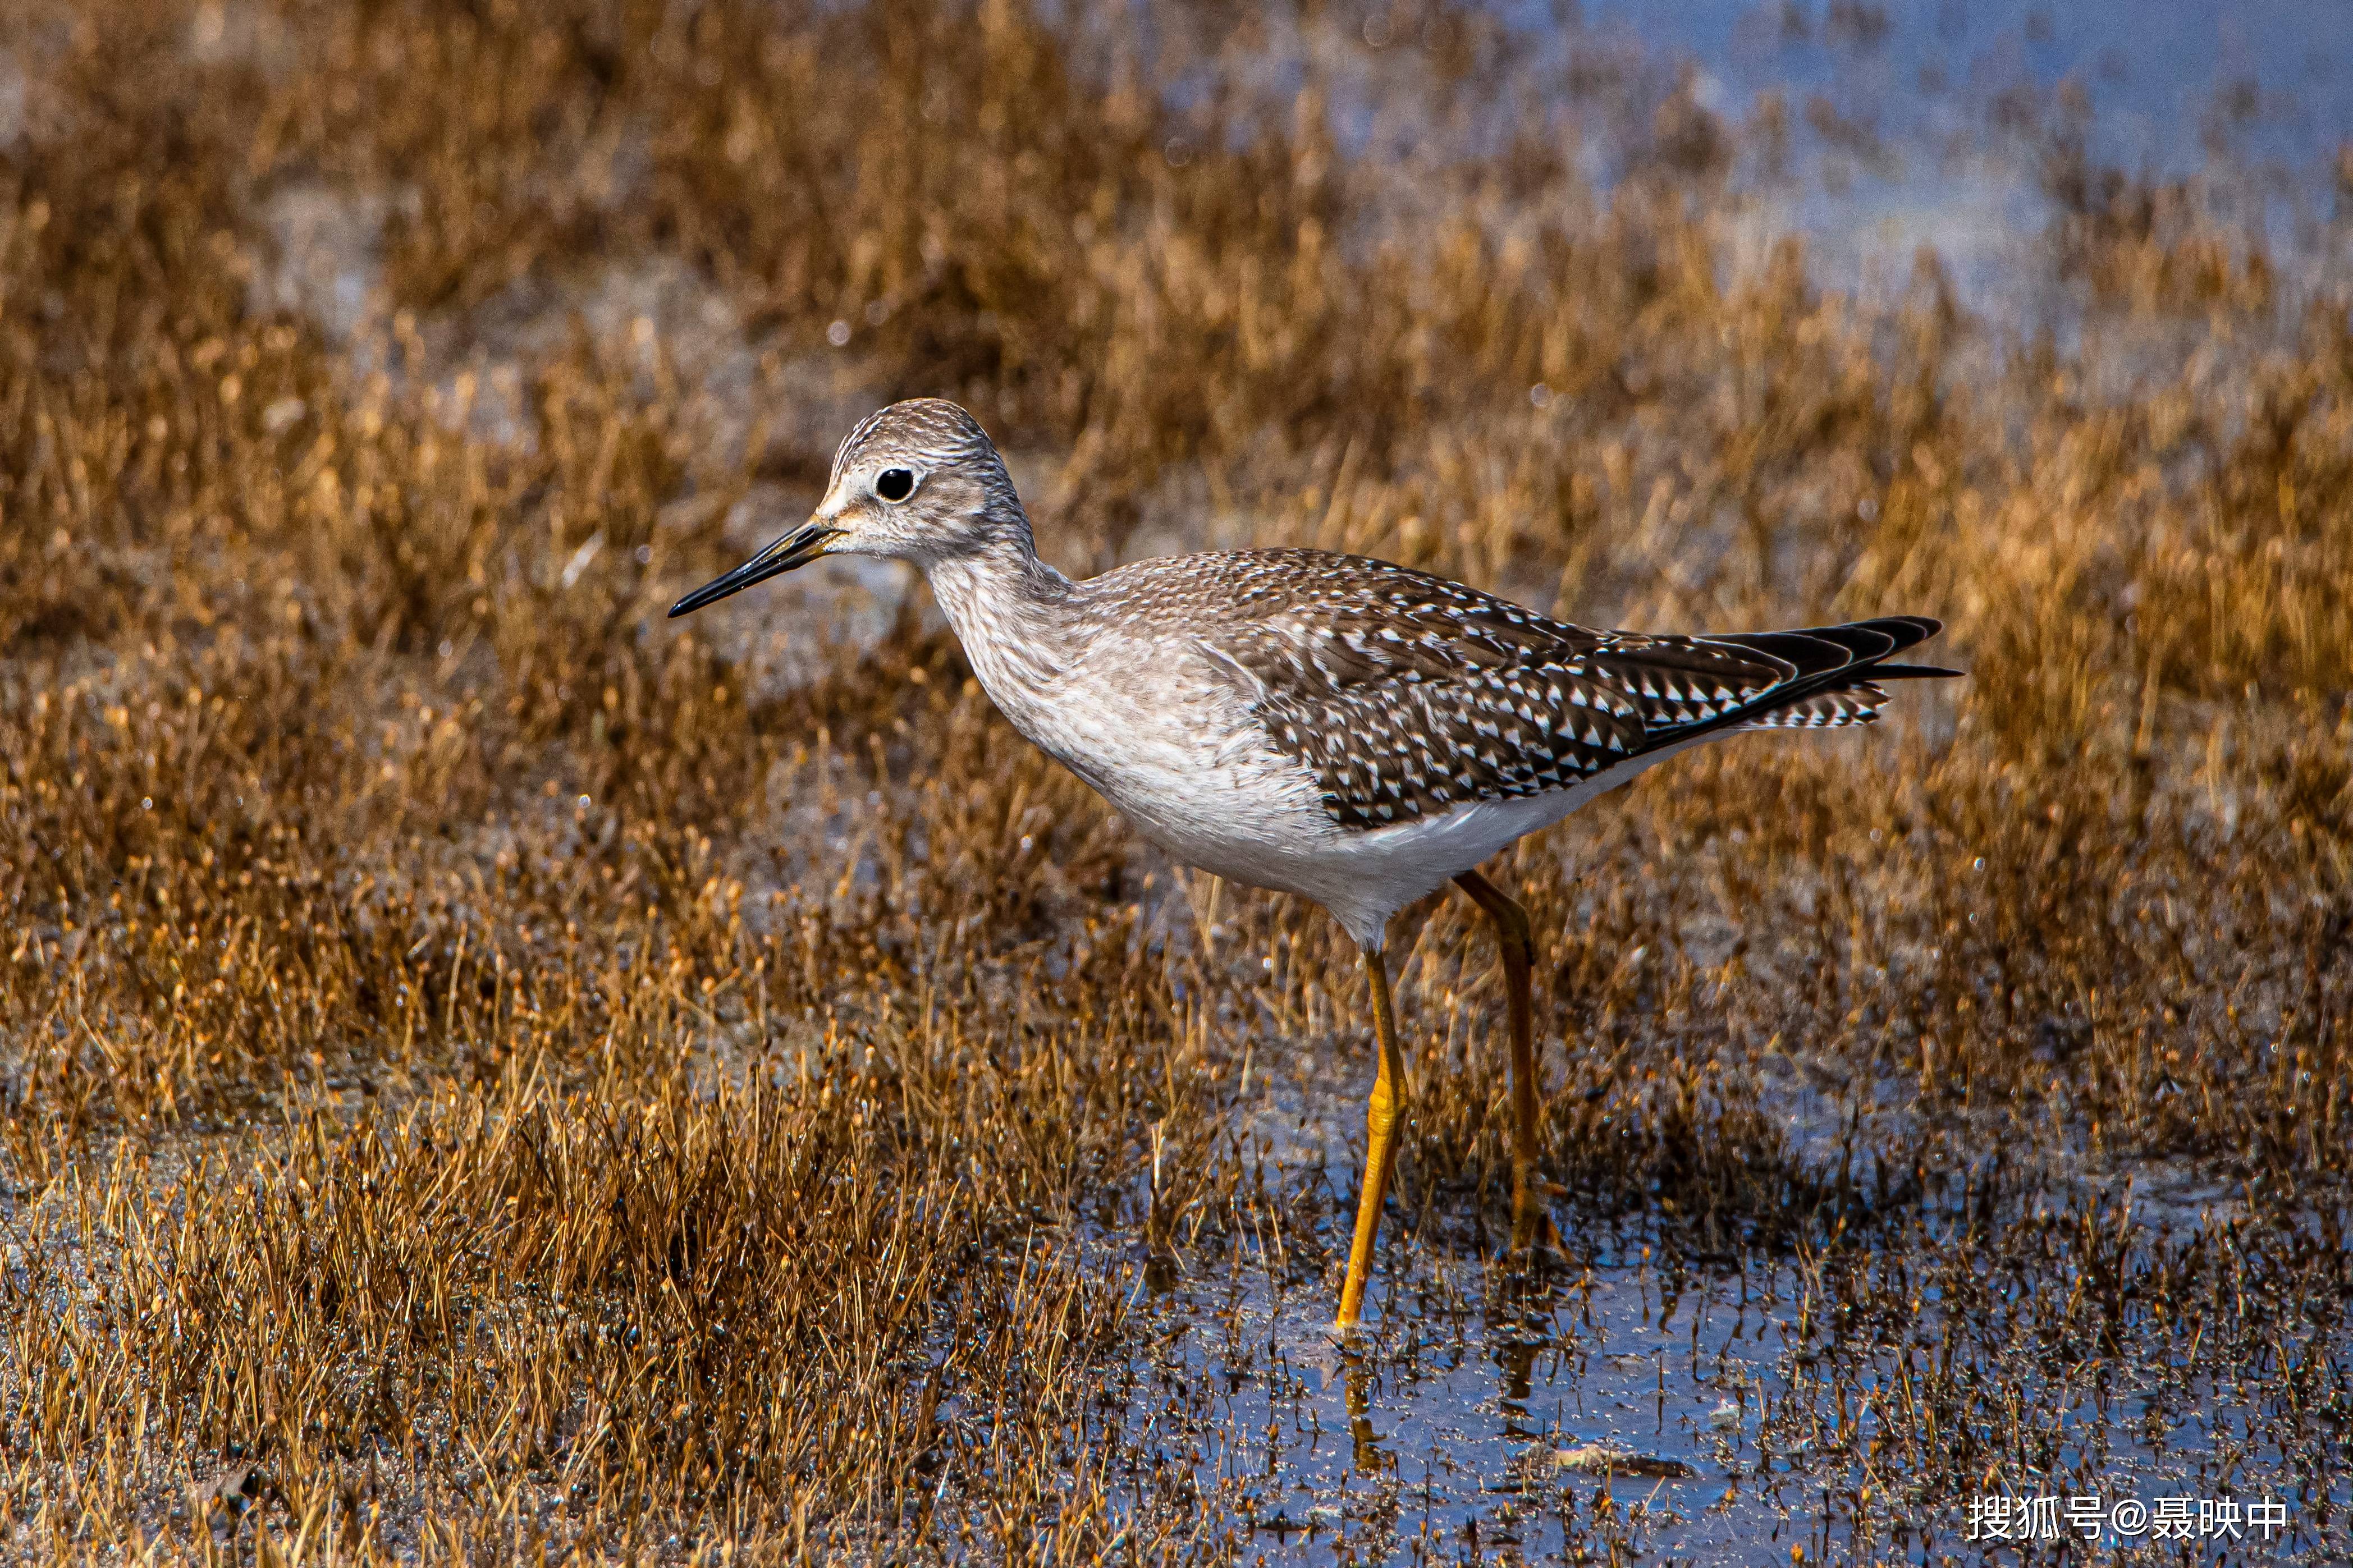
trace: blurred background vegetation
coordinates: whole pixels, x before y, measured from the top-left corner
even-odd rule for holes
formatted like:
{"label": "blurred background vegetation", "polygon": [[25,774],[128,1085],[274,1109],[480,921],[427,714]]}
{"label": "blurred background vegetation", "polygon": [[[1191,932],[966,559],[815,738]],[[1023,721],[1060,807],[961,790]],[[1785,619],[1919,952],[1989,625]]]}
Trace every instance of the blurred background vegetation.
{"label": "blurred background vegetation", "polygon": [[[1962,1502],[1988,1489],[2253,1491],[2292,1499],[2301,1550],[2344,1552],[2353,1361],[2344,1182],[2353,1155],[2353,353],[2337,83],[2300,120],[2252,88],[2214,97],[2190,158],[2119,153],[2100,72],[1942,77],[1936,26],[1858,5],[1740,12],[1738,38],[1825,79],[1746,92],[1624,26],[1474,7],[662,0],[17,0],[0,27],[0,1540],[21,1557],[951,1554],[1148,1557],[1298,1552],[1929,1559],[1962,1552]],[[672,627],[666,604],[801,516],[852,420],[911,394],[963,399],[1007,447],[1050,559],[1076,573],[1170,549],[1281,542],[1384,554],[1588,622],[1696,630],[1901,610],[1938,615],[1969,679],[1865,736],[1719,747],[1516,849],[1502,870],[1537,916],[1551,1162],[1574,1256],[1527,1279],[1486,1264],[1504,1184],[1499,999],[1475,920],[1445,902],[1416,912],[1399,947],[1417,1100],[1375,1345],[1345,1360],[1313,1345],[1343,1247],[1367,1065],[1345,945],[1315,913],[1180,876],[996,718],[928,605],[896,571],[817,570]],[[1615,1489],[1552,1458],[1631,1419],[1584,1400],[1629,1348],[1643,1399],[1666,1323],[1651,1450],[1694,1474]],[[1941,109],[1875,121],[1834,86],[1851,78]],[[1739,1356],[1700,1320],[1725,1300],[1763,1328]],[[2263,137],[2302,126],[2287,174]]]}

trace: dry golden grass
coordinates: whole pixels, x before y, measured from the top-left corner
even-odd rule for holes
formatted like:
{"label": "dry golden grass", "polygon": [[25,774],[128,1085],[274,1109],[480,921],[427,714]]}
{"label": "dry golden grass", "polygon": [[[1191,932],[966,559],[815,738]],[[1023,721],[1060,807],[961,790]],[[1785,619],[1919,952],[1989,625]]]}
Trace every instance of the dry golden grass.
{"label": "dry golden grass", "polygon": [[[814,494],[845,411],[919,391],[966,399],[1017,455],[1048,553],[1074,569],[1205,541],[1316,542],[1430,565],[1587,620],[1694,627],[1903,609],[1941,615],[1968,680],[1870,736],[1704,752],[1512,854],[1504,869],[1536,918],[1551,1166],[1574,1245],[1654,1256],[1663,1289],[1756,1268],[1783,1281],[1792,1342],[1725,1476],[1823,1524],[1814,1558],[1952,1551],[1962,1498],[2027,1473],[2094,1480],[2125,1447],[2167,1444],[2288,1489],[2314,1549],[2345,1550],[2353,1062],[2353,337],[2344,306],[2201,217],[2194,194],[2106,178],[2054,131],[2050,279],[2083,330],[2020,344],[1963,310],[1933,258],[1882,304],[1820,292],[1795,242],[1735,268],[1743,170],[1787,125],[1730,126],[1628,67],[1578,80],[1630,166],[1600,192],[1523,102],[1510,36],[1472,12],[1415,12],[1378,58],[1317,14],[1168,13],[1145,52],[1118,10],[1012,5],[253,4],[26,0],[0,26],[27,80],[22,133],[0,153],[0,1542],[25,1558],[799,1555],[1248,1556],[1293,1540],[1250,1530],[1263,1501],[1187,1458],[1205,1422],[1166,1354],[1195,1299],[1145,1289],[1231,1279],[1306,1311],[1336,1279],[1365,1047],[1345,944],[1312,910],[1177,880],[1164,862],[996,718],[947,637],[911,607],[875,640],[798,647],[799,682],[760,650],[756,595],[681,631],[659,610]],[[1417,1100],[1382,1298],[1394,1332],[1349,1373],[1402,1378],[1451,1306],[1539,1332],[1609,1265],[1516,1279],[1480,1263],[1504,1186],[1496,993],[1474,917],[1440,902],[1401,934]],[[1367,90],[1434,147],[1503,121],[1485,151],[1398,167],[1330,129],[1332,97]],[[1584,1484],[1555,1496],[1564,1552],[1646,1551],[1641,1517]],[[318,213],[384,310],[338,317],[289,236]],[[1296,103],[1261,85],[1253,59],[1320,38]],[[1308,1129],[1267,1157],[1268,1086]]]}

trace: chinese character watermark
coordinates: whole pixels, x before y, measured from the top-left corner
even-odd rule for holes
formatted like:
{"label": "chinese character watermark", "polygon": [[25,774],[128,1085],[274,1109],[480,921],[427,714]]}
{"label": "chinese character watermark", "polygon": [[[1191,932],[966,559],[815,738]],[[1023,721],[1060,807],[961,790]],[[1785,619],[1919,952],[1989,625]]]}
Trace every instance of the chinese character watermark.
{"label": "chinese character watermark", "polygon": [[2285,1500],[2276,1498],[2163,1496],[2147,1500],[2130,1496],[2110,1501],[2099,1494],[2044,1495],[1989,1492],[1970,1497],[1966,1509],[1966,1539],[1971,1542],[2055,1542],[2069,1532],[2094,1542],[2105,1536],[2117,1542],[2245,1540],[2269,1543],[2286,1532],[2290,1515]]}

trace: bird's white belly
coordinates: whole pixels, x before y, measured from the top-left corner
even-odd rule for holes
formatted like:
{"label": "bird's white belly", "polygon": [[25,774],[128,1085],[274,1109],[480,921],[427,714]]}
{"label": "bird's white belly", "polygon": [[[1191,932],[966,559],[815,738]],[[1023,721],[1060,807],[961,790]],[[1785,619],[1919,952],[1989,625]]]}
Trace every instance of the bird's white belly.
{"label": "bird's white belly", "polygon": [[1528,797],[1481,802],[1376,830],[1343,828],[1324,810],[1319,788],[1305,767],[1276,751],[1255,718],[1216,682],[1163,668],[1155,701],[1115,696],[1126,684],[1071,672],[1048,690],[1008,682],[991,693],[1017,729],[1078,774],[1173,858],[1234,881],[1307,897],[1328,909],[1360,943],[1377,948],[1395,911],[1682,748],[1645,755],[1571,787]]}
{"label": "bird's white belly", "polygon": [[1682,747],[1635,759],[1577,784],[1532,796],[1472,803],[1388,827],[1369,830],[1344,828],[1332,821],[1303,769],[1279,812],[1271,799],[1250,818],[1260,830],[1237,834],[1240,814],[1197,811],[1170,819],[1169,805],[1156,800],[1128,803],[1108,789],[1104,795],[1175,858],[1233,880],[1304,896],[1324,906],[1361,945],[1380,949],[1388,921],[1400,908],[1443,887],[1451,879],[1482,863],[1523,837],[1547,827],[1600,795],[1623,784]]}
{"label": "bird's white belly", "polygon": [[1283,869],[1311,842],[1337,833],[1307,772],[1272,750],[1254,723],[1239,714],[1203,711],[1216,698],[1140,710],[1138,705],[1066,693],[1049,711],[1007,710],[1018,729],[1082,778],[1148,837],[1182,862],[1238,881],[1298,892]]}
{"label": "bird's white belly", "polygon": [[1048,712],[1008,712],[1019,729],[1092,785],[1145,835],[1180,862],[1241,883],[1304,896],[1330,910],[1359,942],[1377,946],[1390,915],[1519,837],[1558,818],[1576,804],[1567,791],[1533,799],[1485,803],[1386,829],[1345,829],[1325,812],[1313,777],[1303,766],[1274,751],[1254,721],[1195,714],[1193,722],[1171,721],[1168,708],[1145,713],[1131,706],[1071,700],[1067,695]]}

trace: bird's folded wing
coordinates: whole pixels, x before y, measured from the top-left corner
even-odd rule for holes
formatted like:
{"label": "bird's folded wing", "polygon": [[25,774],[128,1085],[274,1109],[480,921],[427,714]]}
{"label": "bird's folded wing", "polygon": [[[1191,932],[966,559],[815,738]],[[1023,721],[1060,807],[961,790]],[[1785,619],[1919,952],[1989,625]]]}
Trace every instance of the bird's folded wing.
{"label": "bird's folded wing", "polygon": [[[1276,747],[1312,771],[1330,815],[1343,826],[1377,828],[1472,802],[1521,797],[1573,785],[1628,759],[1644,744],[1641,698],[1595,664],[1612,639],[1444,580],[1379,563],[1294,551],[1253,555],[1248,569],[1264,580],[1203,636],[1204,651],[1235,671]],[[1734,660],[1748,680],[1771,675]]]}
{"label": "bird's folded wing", "polygon": [[1187,571],[1218,574],[1218,583],[1167,580],[1158,585],[1179,601],[1190,591],[1216,599],[1217,616],[1195,619],[1201,650],[1231,673],[1277,748],[1312,771],[1330,815],[1344,826],[1380,827],[1478,801],[1515,798],[1572,786],[1640,756],[1703,734],[1739,728],[1832,726],[1870,721],[1885,695],[1869,683],[1870,667],[1934,633],[1936,623],[1905,616],[1789,632],[1692,637],[1601,631],[1557,621],[1459,584],[1384,563],[1305,551],[1271,551],[1187,558]]}

